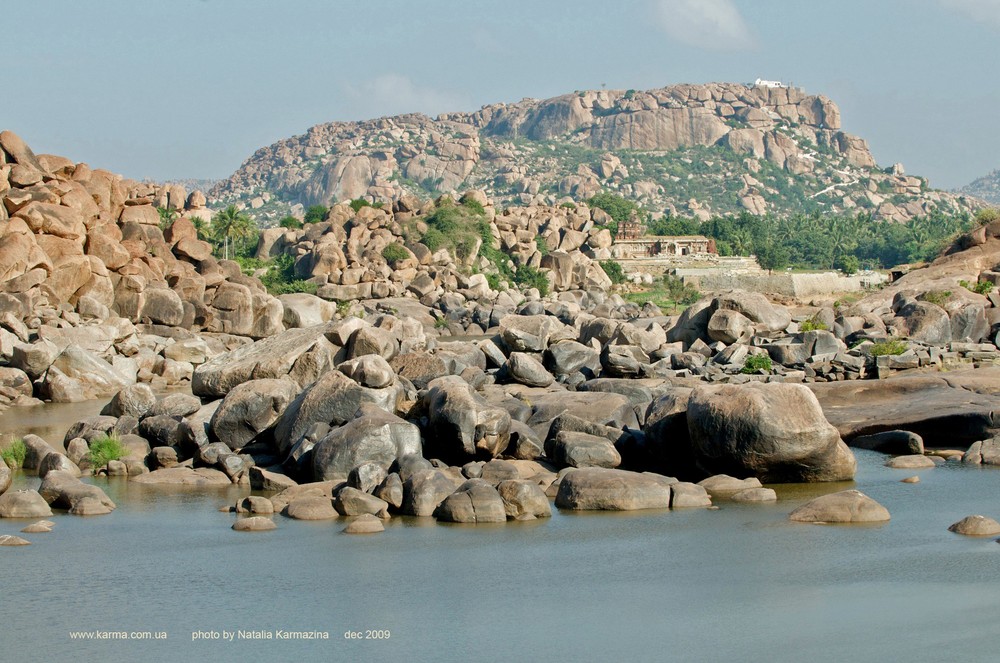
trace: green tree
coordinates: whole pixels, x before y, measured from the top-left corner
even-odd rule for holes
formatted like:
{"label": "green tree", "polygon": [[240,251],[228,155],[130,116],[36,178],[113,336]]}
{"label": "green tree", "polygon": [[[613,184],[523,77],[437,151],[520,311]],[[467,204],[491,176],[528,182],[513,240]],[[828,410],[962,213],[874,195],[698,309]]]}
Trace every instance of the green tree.
{"label": "green tree", "polygon": [[299,229],[303,227],[303,223],[294,217],[289,215],[281,219],[279,226],[283,228],[294,229]]}
{"label": "green tree", "polygon": [[229,259],[230,242],[238,242],[253,236],[256,229],[255,223],[250,217],[238,210],[233,204],[214,215],[212,222],[212,233],[216,240],[224,244],[224,259]]}
{"label": "green tree", "polygon": [[305,214],[303,221],[305,224],[314,223],[318,223],[324,221],[329,210],[326,206],[320,205],[313,205],[308,208]]}

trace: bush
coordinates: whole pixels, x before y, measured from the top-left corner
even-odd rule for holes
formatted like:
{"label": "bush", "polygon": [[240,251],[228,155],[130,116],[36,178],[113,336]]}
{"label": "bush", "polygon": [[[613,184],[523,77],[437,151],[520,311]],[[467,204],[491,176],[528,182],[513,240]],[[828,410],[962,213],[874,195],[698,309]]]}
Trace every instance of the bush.
{"label": "bush", "polygon": [[403,246],[397,243],[392,243],[383,248],[381,255],[388,263],[391,263],[408,259],[410,255],[409,251]]}
{"label": "bush", "polygon": [[601,261],[599,263],[602,269],[614,284],[620,284],[625,282],[626,280],[624,271],[621,265],[616,261],[610,259]]}
{"label": "bush", "polygon": [[312,205],[307,210],[303,222],[307,224],[312,223],[318,223],[324,221],[329,210],[326,206],[320,205]]}
{"label": "bush", "polygon": [[577,208],[575,204],[567,201],[568,202],[564,202],[558,207],[566,209],[573,210],[575,211]]}
{"label": "bush", "polygon": [[361,209],[365,207],[370,207],[373,205],[367,200],[361,198],[350,200],[349,207],[356,213]]}
{"label": "bush", "polygon": [[106,466],[109,461],[122,459],[128,455],[128,450],[115,435],[104,435],[94,439],[90,443],[90,449],[86,457],[91,466],[98,468]]}
{"label": "bush", "polygon": [[951,291],[934,290],[926,292],[921,296],[923,300],[942,307],[952,295]]}
{"label": "bush", "polygon": [[445,234],[435,228],[431,228],[422,236],[421,241],[427,248],[433,252],[446,245],[447,241]]}
{"label": "bush", "polygon": [[544,237],[538,234],[535,239],[536,246],[542,256],[546,256],[550,252],[546,241]]}
{"label": "bush", "polygon": [[907,351],[908,348],[906,343],[898,339],[890,339],[876,342],[871,346],[870,353],[872,357],[895,355],[900,355]]}
{"label": "bush", "polygon": [[12,469],[16,469],[22,467],[27,453],[27,449],[23,439],[17,439],[7,448],[0,451],[0,458]]}
{"label": "bush", "polygon": [[854,275],[860,268],[860,261],[855,255],[842,255],[835,261],[835,267],[839,269],[847,275]]}
{"label": "bush", "polygon": [[486,211],[483,205],[477,200],[470,198],[465,198],[461,205],[474,214],[480,216],[486,216]]}
{"label": "bush", "polygon": [[535,268],[528,265],[524,265],[519,267],[514,275],[514,282],[523,288],[537,288],[541,296],[547,295],[549,290],[549,282],[545,273]]}
{"label": "bush", "polygon": [[283,217],[279,223],[279,226],[283,228],[294,229],[300,229],[303,227],[303,223],[294,217],[290,215]]}
{"label": "bush", "polygon": [[992,291],[994,284],[988,281],[979,281],[973,284],[965,280],[960,280],[959,285],[976,294],[985,295]]}
{"label": "bush", "polygon": [[987,208],[977,211],[973,220],[979,225],[985,225],[1000,220],[1000,209],[992,208]]}
{"label": "bush", "polygon": [[819,320],[817,316],[814,316],[802,322],[799,326],[800,331],[805,332],[819,330],[829,330],[828,326],[823,322]]}
{"label": "bush", "polygon": [[763,370],[768,372],[772,370],[772,361],[769,355],[765,354],[750,355],[746,358],[741,372],[745,374],[753,374]]}

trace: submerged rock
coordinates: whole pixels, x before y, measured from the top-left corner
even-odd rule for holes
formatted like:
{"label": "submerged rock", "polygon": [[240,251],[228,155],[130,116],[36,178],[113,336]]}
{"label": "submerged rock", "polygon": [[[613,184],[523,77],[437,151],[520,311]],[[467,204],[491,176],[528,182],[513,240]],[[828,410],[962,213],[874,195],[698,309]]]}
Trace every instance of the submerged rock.
{"label": "submerged rock", "polygon": [[252,517],[240,518],[232,525],[232,530],[245,532],[254,531],[266,531],[273,530],[277,528],[276,524],[269,518],[261,516],[250,516]]}
{"label": "submerged rock", "polygon": [[1000,534],[1000,522],[988,517],[980,515],[970,515],[955,523],[949,526],[948,530],[958,534],[970,536],[992,536]]}
{"label": "submerged rock", "polygon": [[798,522],[825,523],[866,523],[885,522],[891,519],[887,509],[871,498],[856,490],[846,490],[817,498],[794,510],[789,516],[790,520]]}
{"label": "submerged rock", "polygon": [[384,532],[385,528],[383,522],[378,517],[369,514],[365,514],[354,519],[341,531],[350,534],[367,534]]}

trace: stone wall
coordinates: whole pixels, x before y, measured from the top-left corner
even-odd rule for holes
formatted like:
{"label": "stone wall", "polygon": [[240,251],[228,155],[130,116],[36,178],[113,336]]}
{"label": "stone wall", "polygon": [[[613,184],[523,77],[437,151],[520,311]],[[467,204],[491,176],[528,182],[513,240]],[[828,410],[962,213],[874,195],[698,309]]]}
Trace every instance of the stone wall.
{"label": "stone wall", "polygon": [[863,275],[843,276],[834,272],[805,274],[779,273],[770,275],[765,272],[755,273],[706,272],[698,275],[683,275],[684,280],[704,291],[725,291],[737,289],[754,292],[780,295],[799,298],[861,291],[876,284],[886,281],[886,277],[878,273],[867,273]]}

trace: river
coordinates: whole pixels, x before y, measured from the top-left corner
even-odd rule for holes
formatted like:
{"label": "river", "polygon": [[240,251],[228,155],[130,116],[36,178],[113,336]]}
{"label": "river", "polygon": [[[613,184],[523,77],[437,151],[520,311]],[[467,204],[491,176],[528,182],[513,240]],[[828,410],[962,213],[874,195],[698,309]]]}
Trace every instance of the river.
{"label": "river", "polygon": [[[119,506],[111,515],[88,518],[56,514],[53,533],[25,535],[34,545],[0,550],[3,567],[0,659],[12,661],[67,662],[118,660],[144,661],[464,661],[468,660],[777,661],[994,661],[1000,546],[992,539],[963,538],[946,531],[950,524],[973,512],[1000,518],[1000,471],[951,464],[919,472],[920,484],[899,483],[915,471],[885,469],[881,453],[858,451],[857,487],[886,506],[893,519],[882,526],[820,526],[788,522],[786,514],[806,500],[846,485],[775,486],[780,500],[772,505],[719,503],[721,509],[585,514],[556,512],[550,520],[489,526],[442,525],[430,520],[395,518],[379,536],[342,535],[343,522],[303,522],[276,516],[277,531],[241,534],[230,529],[234,516],[217,510],[249,492],[243,487],[195,490],[134,485],[120,478],[94,479]],[[222,640],[239,631],[278,635],[286,631],[326,631],[330,640]],[[71,633],[100,631],[165,636],[166,640],[78,640]],[[18,534],[25,521],[0,520],[0,534]],[[15,486],[37,487],[38,478],[18,475]],[[199,630],[219,639],[191,640]]]}

